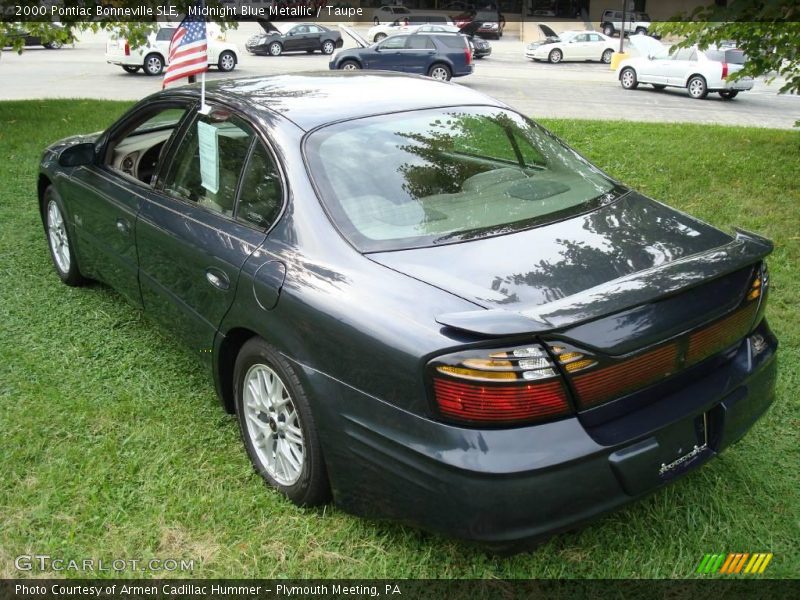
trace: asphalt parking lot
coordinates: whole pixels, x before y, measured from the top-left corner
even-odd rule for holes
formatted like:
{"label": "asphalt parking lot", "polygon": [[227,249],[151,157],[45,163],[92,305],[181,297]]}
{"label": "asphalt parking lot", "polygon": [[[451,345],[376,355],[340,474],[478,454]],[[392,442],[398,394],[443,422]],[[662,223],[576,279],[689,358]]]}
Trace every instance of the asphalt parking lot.
{"label": "asphalt parking lot", "polygon": [[[523,56],[523,42],[507,34],[502,40],[492,41],[493,55],[477,61],[474,75],[453,80],[459,84],[487,93],[534,117],[617,119],[639,121],[687,122],[791,128],[800,117],[800,96],[777,96],[778,85],[759,80],[753,90],[741,94],[733,101],[724,101],[716,93],[701,101],[690,99],[683,90],[674,89],[657,92],[645,85],[634,91],[624,91],[608,66],[598,63],[565,63],[553,65],[528,61]],[[119,67],[107,64],[104,57],[107,32],[85,32],[75,46],[56,50],[28,47],[21,56],[5,50],[0,61],[0,100],[15,99],[83,97],[134,100],[161,89],[161,78],[127,74]],[[242,23],[239,29],[228,32],[228,40],[239,45],[240,62],[232,76],[246,76],[328,69],[328,57],[318,54],[288,54],[276,58],[249,56],[244,49],[245,40],[259,29],[255,23]],[[209,80],[225,76],[211,69]],[[345,47],[354,45],[345,35]]]}

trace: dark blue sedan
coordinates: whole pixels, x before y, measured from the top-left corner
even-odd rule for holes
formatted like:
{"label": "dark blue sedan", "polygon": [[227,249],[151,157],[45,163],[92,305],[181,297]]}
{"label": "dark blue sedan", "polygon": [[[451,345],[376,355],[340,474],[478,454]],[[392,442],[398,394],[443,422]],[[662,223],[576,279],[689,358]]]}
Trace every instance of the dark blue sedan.
{"label": "dark blue sedan", "polygon": [[469,75],[473,72],[473,58],[468,39],[463,35],[455,33],[418,33],[393,35],[372,45],[350,28],[341,28],[354,39],[360,47],[341,51],[329,62],[330,70],[358,70],[363,69],[397,71],[430,76],[435,79],[447,81],[454,77]]}
{"label": "dark blue sedan", "polygon": [[507,106],[474,90],[417,76],[373,72],[319,73],[214,81],[207,88],[208,110],[200,112],[198,86],[177,87],[145,98],[103,133],[67,138],[45,149],[38,178],[39,207],[56,274],[69,286],[96,279],[112,287],[184,343],[208,369],[225,410],[236,414],[245,448],[258,474],[299,506],[333,501],[353,513],[398,519],[452,535],[501,545],[548,535],[640,498],[701,466],[742,437],[774,400],[777,342],[764,317],[770,282],[765,260],[773,245],[758,235],[739,231],[729,234],[638,193],[605,174],[540,126]]}

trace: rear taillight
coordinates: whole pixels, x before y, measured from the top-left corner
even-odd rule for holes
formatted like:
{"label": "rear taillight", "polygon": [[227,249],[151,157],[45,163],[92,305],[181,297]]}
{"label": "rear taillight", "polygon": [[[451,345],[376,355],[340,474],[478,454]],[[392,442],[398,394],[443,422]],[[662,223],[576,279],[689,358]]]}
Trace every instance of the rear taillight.
{"label": "rear taillight", "polygon": [[124,45],[124,53],[127,57],[128,56],[130,55],[130,46],[128,42],[126,41]]}
{"label": "rear taillight", "polygon": [[565,387],[555,366],[545,350],[539,345],[532,344],[508,349],[470,350],[437,358],[429,364],[433,382],[433,393],[439,414],[449,420],[467,424],[517,425],[567,416],[571,411]]}
{"label": "rear taillight", "polygon": [[766,265],[762,263],[754,270],[740,306],[734,311],[710,324],[690,332],[652,349],[621,357],[601,357],[561,341],[547,343],[558,364],[565,372],[579,409],[587,409],[641,390],[731,348],[751,331],[760,320],[768,287],[768,275]]}
{"label": "rear taillight", "polygon": [[729,73],[729,68],[728,63],[724,62],[722,64],[722,77],[721,77],[723,80],[726,79]]}
{"label": "rear taillight", "polygon": [[465,50],[466,64],[471,66],[472,62],[472,53],[470,48],[466,46]]}

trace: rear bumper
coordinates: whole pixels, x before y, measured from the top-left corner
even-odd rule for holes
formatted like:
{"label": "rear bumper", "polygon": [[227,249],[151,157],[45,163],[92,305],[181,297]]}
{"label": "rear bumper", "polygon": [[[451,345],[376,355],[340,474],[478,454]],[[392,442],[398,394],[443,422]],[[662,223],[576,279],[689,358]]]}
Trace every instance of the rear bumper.
{"label": "rear bumper", "polygon": [[[344,509],[364,516],[391,518],[451,536],[493,544],[508,544],[545,537],[627,504],[667,484],[703,464],[744,435],[774,400],[777,342],[764,321],[754,333],[740,344],[731,360],[679,391],[661,398],[613,423],[585,427],[579,416],[536,426],[506,430],[477,430],[455,427],[421,418],[359,392],[308,368],[302,371],[316,401],[314,410],[324,414],[317,419],[335,500]],[[705,422],[706,446],[697,425]],[[753,341],[757,333],[764,344]]]}

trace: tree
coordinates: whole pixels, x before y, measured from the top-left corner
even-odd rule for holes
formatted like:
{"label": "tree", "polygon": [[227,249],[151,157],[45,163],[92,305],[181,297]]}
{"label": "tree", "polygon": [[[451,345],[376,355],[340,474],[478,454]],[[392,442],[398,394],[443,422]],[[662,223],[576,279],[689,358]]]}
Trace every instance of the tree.
{"label": "tree", "polygon": [[[97,4],[67,0],[61,4],[67,7],[87,5],[94,19],[79,15],[64,15],[56,13],[44,15],[21,16],[19,21],[12,21],[20,5],[33,6],[49,6],[39,0],[0,0],[0,9],[2,16],[0,23],[0,52],[6,47],[20,53],[24,50],[24,34],[40,38],[43,43],[58,42],[65,44],[72,44],[78,32],[106,30],[113,31],[127,40],[133,49],[146,43],[148,35],[159,27],[155,17],[164,3],[160,0],[95,0]],[[139,17],[125,21],[116,21],[111,17],[105,15],[97,18],[97,12],[102,6],[120,9],[140,10],[147,6],[151,12],[151,20]],[[176,16],[170,21],[179,22],[189,6],[196,3],[190,0],[179,0],[169,3],[176,8]],[[222,31],[237,26],[232,21],[214,19]],[[211,0],[205,4],[212,7],[220,7],[219,2]]]}
{"label": "tree", "polygon": [[800,93],[800,4],[795,0],[732,0],[728,7],[711,6],[698,8],[689,14],[677,15],[674,21],[657,24],[653,28],[662,35],[675,35],[685,38],[676,46],[681,47],[697,45],[702,49],[731,40],[749,57],[743,69],[734,74],[733,78],[765,76],[769,82],[780,76],[786,79],[778,93]]}

